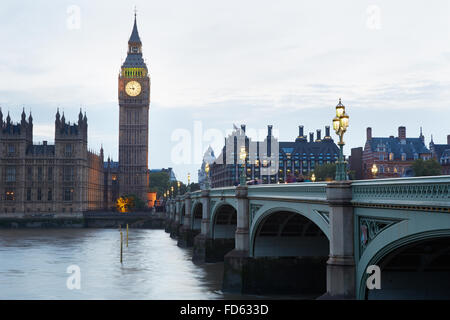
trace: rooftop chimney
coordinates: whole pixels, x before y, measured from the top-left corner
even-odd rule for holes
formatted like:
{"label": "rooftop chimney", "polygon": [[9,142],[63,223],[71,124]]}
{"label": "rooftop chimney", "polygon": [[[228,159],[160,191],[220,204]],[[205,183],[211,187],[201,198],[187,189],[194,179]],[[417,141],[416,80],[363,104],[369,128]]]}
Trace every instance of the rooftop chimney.
{"label": "rooftop chimney", "polygon": [[406,142],[406,127],[402,126],[401,125],[398,129],[398,138],[403,141],[404,139]]}
{"label": "rooftop chimney", "polygon": [[366,132],[366,134],[367,140],[371,140],[372,138],[372,129],[371,127],[367,127]]}
{"label": "rooftop chimney", "polygon": [[241,125],[241,129],[243,132],[244,133],[245,133],[246,127],[246,125]]}
{"label": "rooftop chimney", "polygon": [[450,145],[450,135],[447,135],[447,144]]}
{"label": "rooftop chimney", "polygon": [[315,133],[311,132],[309,134],[309,139],[311,143],[314,142],[314,134]]}
{"label": "rooftop chimney", "polygon": [[301,125],[299,127],[299,137],[303,137],[304,133],[304,127],[305,126]]}
{"label": "rooftop chimney", "polygon": [[325,129],[325,137],[328,138],[330,137],[330,126],[326,126]]}
{"label": "rooftop chimney", "polygon": [[47,145],[47,141],[43,141],[43,145],[46,146]]}
{"label": "rooftop chimney", "polygon": [[317,134],[317,140],[315,141],[321,141],[321,130],[319,129],[316,130]]}

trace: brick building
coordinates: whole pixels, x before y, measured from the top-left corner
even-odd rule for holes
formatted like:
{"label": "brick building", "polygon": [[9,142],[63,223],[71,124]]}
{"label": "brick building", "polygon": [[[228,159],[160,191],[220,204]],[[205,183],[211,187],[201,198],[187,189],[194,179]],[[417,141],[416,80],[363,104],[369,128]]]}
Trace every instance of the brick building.
{"label": "brick building", "polygon": [[418,138],[406,138],[406,128],[402,126],[398,128],[398,136],[382,137],[372,137],[372,128],[367,128],[367,135],[362,157],[362,162],[363,178],[366,179],[374,178],[371,169],[375,163],[378,170],[376,178],[401,177],[412,176],[413,174],[411,166],[414,161],[418,159],[426,160],[431,158],[431,151],[425,146],[424,137],[421,132]]}

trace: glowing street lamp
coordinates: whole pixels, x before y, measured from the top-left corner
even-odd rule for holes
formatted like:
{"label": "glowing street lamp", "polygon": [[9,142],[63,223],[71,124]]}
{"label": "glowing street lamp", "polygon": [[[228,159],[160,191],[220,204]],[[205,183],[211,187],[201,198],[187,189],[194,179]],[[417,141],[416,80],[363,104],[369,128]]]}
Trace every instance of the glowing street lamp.
{"label": "glowing street lamp", "polygon": [[205,189],[207,189],[207,191],[210,187],[209,182],[209,175],[210,167],[208,162],[207,161],[205,165],[205,169],[204,169],[206,174]]}
{"label": "glowing street lamp", "polygon": [[175,187],[171,186],[171,192],[172,198],[174,195],[174,188]]}
{"label": "glowing street lamp", "polygon": [[316,181],[316,177],[314,173],[313,173],[311,177],[311,181],[314,182]]}
{"label": "glowing street lamp", "polygon": [[190,192],[190,173],[188,173],[187,176],[188,181],[187,192]]}
{"label": "glowing street lamp", "polygon": [[371,169],[372,174],[374,179],[375,179],[378,172],[378,169],[375,163],[374,163]]}
{"label": "glowing street lamp", "polygon": [[180,192],[181,183],[179,180],[177,183],[178,190],[177,188],[177,193],[179,196]]}
{"label": "glowing street lamp", "polygon": [[343,140],[344,133],[346,132],[349,125],[349,116],[345,112],[345,106],[341,103],[341,99],[339,99],[339,103],[336,107],[336,116],[333,120],[333,128],[340,139],[338,143],[340,150],[338,161],[336,165],[336,175],[335,180],[340,181],[347,180],[346,165],[346,161],[344,160],[343,147],[346,144]]}
{"label": "glowing street lamp", "polygon": [[246,177],[245,166],[245,162],[247,155],[246,151],[245,146],[242,146],[240,150],[240,159],[242,164],[241,170],[240,181],[240,185],[242,186],[246,185]]}

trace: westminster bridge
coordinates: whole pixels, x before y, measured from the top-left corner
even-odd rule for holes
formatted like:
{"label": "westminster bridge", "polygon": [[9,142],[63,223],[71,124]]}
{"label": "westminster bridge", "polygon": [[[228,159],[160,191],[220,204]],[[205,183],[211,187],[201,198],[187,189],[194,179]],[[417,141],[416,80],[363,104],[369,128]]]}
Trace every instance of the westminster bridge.
{"label": "westminster bridge", "polygon": [[[432,177],[383,179],[321,183],[302,183],[261,185],[210,189],[185,194],[169,201],[166,205],[166,229],[181,247],[193,246],[193,262],[211,262],[224,261],[223,291],[259,294],[272,293],[315,293],[324,299],[450,298],[450,176]],[[368,288],[367,282],[372,282],[372,266],[379,266],[381,288]]]}

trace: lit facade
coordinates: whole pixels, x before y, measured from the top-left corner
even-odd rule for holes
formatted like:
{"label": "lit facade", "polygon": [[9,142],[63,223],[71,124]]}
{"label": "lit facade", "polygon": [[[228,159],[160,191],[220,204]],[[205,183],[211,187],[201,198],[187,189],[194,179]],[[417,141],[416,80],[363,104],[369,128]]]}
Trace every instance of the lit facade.
{"label": "lit facade", "polygon": [[[372,128],[367,128],[366,142],[364,147],[362,159],[363,179],[380,178],[405,177],[413,176],[412,165],[415,160],[420,159],[427,160],[431,158],[431,151],[425,145],[422,133],[416,138],[406,138],[406,128],[402,126],[398,128],[398,136],[382,137],[372,137]],[[375,164],[377,171],[375,177],[371,170]]]}
{"label": "lit facade", "polygon": [[[270,141],[273,141],[272,130],[272,126],[268,126],[268,134],[265,140],[260,142],[256,142],[254,161],[250,161],[246,160],[245,166],[246,178],[249,183],[263,184],[280,183],[302,181],[310,175],[317,166],[329,163],[334,163],[337,161],[339,150],[330,135],[330,127],[325,127],[325,135],[322,139],[321,130],[317,130],[316,138],[313,132],[309,133],[309,139],[304,133],[304,126],[299,126],[299,134],[295,141],[289,142],[279,142],[277,151],[278,163],[276,171],[269,174],[264,170],[268,165],[268,159],[273,157],[272,151],[270,145]],[[239,160],[238,140],[245,141],[247,155],[250,151],[248,146],[252,142],[245,134],[245,127],[243,124],[234,137],[234,143],[229,143],[224,146],[221,154],[212,165],[210,174],[212,187],[221,187],[237,185],[239,182],[239,176],[242,169]],[[233,150],[227,150],[228,145]]]}

